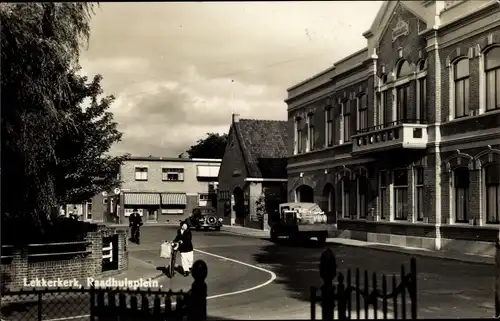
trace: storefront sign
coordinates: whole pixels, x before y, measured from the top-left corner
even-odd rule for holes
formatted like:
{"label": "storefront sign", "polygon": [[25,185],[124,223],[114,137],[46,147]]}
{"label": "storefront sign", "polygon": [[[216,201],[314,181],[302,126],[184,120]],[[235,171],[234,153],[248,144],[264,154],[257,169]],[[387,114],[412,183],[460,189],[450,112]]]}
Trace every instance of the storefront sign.
{"label": "storefront sign", "polygon": [[405,21],[400,17],[399,16],[398,21],[395,27],[392,31],[392,40],[393,42],[400,37],[409,35],[409,23]]}

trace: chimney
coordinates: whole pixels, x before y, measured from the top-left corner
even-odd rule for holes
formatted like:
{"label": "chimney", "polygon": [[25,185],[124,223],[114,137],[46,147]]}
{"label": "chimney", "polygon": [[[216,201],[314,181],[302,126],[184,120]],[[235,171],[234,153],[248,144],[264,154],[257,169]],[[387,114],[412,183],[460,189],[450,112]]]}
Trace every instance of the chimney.
{"label": "chimney", "polygon": [[234,123],[238,123],[240,118],[240,115],[238,114],[234,114],[233,112],[232,117],[232,122]]}

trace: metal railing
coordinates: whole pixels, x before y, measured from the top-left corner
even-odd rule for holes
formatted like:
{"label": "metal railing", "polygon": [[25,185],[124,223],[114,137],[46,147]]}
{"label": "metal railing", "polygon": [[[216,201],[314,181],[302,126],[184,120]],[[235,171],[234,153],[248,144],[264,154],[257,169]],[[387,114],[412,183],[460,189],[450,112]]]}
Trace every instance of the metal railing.
{"label": "metal railing", "polygon": [[423,124],[421,125],[427,124],[427,121],[423,119],[410,119],[404,118],[406,119],[401,119],[394,121],[382,124],[369,127],[357,130],[356,129],[355,135],[372,132],[373,131],[385,129],[402,125],[403,124]]}

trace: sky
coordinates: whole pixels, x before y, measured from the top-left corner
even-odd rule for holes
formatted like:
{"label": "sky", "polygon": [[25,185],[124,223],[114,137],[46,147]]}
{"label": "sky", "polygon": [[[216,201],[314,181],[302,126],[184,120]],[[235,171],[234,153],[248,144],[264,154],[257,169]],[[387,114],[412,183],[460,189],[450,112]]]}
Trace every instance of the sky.
{"label": "sky", "polygon": [[331,66],[336,61],[366,46],[366,40],[361,34],[369,29],[382,1],[342,1],[320,2],[303,2],[206,2],[148,3],[142,2],[118,3],[102,3],[96,9],[91,25],[92,32],[89,44],[82,51],[80,61],[82,72],[90,77],[96,74],[103,75],[102,86],[106,95],[113,94],[116,98],[111,109],[123,135],[122,141],[111,148],[111,154],[129,153],[135,156],[150,156],[176,157],[211,132],[228,133],[232,113],[240,114],[240,118],[286,120],[287,115],[285,102],[288,88]]}

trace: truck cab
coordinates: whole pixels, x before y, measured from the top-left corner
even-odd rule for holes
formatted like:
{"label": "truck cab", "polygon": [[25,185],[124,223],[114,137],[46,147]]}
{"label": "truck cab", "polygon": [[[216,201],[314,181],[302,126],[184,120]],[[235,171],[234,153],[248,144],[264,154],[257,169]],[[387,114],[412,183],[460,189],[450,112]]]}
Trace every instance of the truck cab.
{"label": "truck cab", "polygon": [[319,243],[324,244],[328,236],[329,225],[327,223],[327,216],[316,203],[306,203],[300,202],[302,203],[283,203],[279,205],[279,212],[269,219],[271,228],[270,235],[271,240],[274,242],[281,236],[285,236],[294,239],[307,240],[316,237]]}

